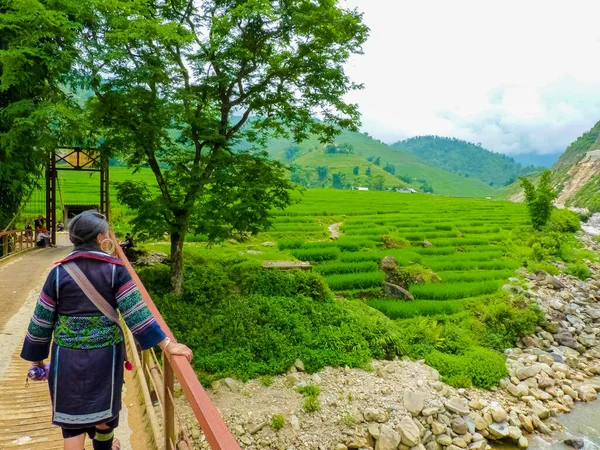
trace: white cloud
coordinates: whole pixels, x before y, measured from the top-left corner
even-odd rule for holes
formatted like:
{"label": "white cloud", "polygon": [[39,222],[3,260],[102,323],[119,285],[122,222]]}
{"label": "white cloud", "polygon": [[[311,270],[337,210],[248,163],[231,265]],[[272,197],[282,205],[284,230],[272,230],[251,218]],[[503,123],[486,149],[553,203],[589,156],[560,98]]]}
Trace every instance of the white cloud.
{"label": "white cloud", "polygon": [[600,2],[593,0],[556,1],[552,0],[418,0],[341,0],[349,7],[355,7],[364,13],[365,22],[371,29],[371,36],[364,48],[365,54],[352,59],[347,69],[353,80],[365,83],[365,90],[350,94],[349,100],[359,104],[363,115],[363,129],[387,142],[422,134],[453,136],[481,143],[491,150],[514,154],[530,151],[549,153],[560,151],[600,119],[600,30],[595,22],[600,14]]}

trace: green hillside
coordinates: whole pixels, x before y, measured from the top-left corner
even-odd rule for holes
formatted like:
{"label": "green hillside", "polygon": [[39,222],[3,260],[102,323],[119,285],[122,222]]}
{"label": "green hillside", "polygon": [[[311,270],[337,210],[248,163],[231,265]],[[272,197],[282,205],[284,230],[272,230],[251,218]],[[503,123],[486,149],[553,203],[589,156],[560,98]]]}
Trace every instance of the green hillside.
{"label": "green hillside", "polygon": [[391,145],[395,148],[409,152],[429,164],[455,174],[466,177],[476,178],[496,187],[506,186],[514,182],[518,177],[532,172],[535,168],[530,166],[524,167],[512,158],[506,155],[489,151],[478,145],[458,139],[430,135],[414,137]]}
{"label": "green hillside", "polygon": [[583,155],[589,151],[600,149],[600,120],[590,129],[569,145],[565,151],[560,157],[553,167],[553,170],[561,172],[565,172],[582,158]]}
{"label": "green hillside", "polygon": [[[385,177],[385,185],[388,187],[404,185],[400,178],[411,181],[410,186],[419,191],[424,184],[431,185],[435,194],[471,197],[483,197],[493,195],[495,189],[479,179],[461,177],[444,170],[427,164],[408,152],[400,151],[365,134],[344,131],[336,138],[335,143],[338,147],[348,147],[352,149],[352,154],[342,154],[328,155],[325,151],[325,146],[313,137],[297,146],[289,140],[273,140],[266,149],[273,158],[308,171],[314,171],[317,166],[328,167],[329,178],[336,169],[348,174],[348,169],[358,165],[361,176],[365,173],[367,168],[375,165],[369,159],[379,158],[378,168],[393,167],[395,182],[390,178],[387,172],[383,174],[378,170],[372,169],[371,177],[379,175]],[[365,179],[361,179],[361,184],[367,184]]]}

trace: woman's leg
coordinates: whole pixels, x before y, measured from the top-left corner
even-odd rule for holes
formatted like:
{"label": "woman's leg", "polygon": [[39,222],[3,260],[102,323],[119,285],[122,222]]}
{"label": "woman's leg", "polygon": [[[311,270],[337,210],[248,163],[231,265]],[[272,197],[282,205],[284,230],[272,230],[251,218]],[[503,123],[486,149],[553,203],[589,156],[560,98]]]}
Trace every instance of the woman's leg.
{"label": "woman's leg", "polygon": [[86,434],[84,433],[82,434],[74,437],[66,438],[64,440],[64,450],[82,450],[84,449]]}
{"label": "woman's leg", "polygon": [[118,421],[114,420],[105,424],[101,424],[96,426],[96,432],[95,436],[93,440],[93,450],[113,450],[115,447],[120,450],[120,444],[118,440],[114,439],[114,431],[117,425],[118,425]]}

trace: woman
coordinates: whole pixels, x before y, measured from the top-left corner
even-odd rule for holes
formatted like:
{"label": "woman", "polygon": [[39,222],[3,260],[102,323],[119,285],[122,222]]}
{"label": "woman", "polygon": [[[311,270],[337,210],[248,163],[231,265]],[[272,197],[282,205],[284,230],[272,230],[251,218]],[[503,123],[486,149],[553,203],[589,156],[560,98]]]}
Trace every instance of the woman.
{"label": "woman", "polygon": [[113,437],[119,419],[125,355],[124,339],[120,327],[108,318],[115,313],[111,308],[106,315],[97,308],[89,295],[90,290],[82,291],[80,275],[74,274],[73,265],[80,270],[99,294],[113,309],[118,309],[142,349],[148,349],[157,345],[167,354],[184,356],[190,361],[193,353],[187,346],[170,341],[153,318],[134,282],[120,260],[109,255],[115,246],[109,236],[109,226],[103,215],[93,211],[87,211],[73,218],[70,223],[69,236],[75,250],[51,270],[39,297],[21,353],[22,358],[42,367],[50,351],[50,342],[53,337],[49,382],[54,424],[62,428],[65,450],[83,450],[86,434],[92,439],[94,450],[118,450],[121,444]]}

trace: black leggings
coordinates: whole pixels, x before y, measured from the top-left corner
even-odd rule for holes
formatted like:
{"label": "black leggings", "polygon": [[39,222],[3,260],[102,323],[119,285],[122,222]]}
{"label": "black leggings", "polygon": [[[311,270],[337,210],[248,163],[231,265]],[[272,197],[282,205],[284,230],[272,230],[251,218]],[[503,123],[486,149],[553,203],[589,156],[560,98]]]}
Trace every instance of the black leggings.
{"label": "black leggings", "polygon": [[[63,439],[66,439],[76,437],[82,434],[86,434],[87,433],[90,439],[94,439],[97,431],[95,424],[94,426],[87,427],[74,429],[62,428]],[[105,423],[105,425],[112,429],[117,428],[119,423],[119,415],[113,419]]]}

